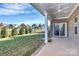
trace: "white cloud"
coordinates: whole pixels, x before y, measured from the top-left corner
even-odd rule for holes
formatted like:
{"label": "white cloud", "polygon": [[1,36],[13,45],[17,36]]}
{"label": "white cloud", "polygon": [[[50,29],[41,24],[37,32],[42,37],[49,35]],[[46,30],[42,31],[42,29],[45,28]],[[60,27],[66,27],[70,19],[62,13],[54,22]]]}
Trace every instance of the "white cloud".
{"label": "white cloud", "polygon": [[[29,10],[31,6],[28,4],[15,3],[10,3],[6,4],[6,3],[1,5],[4,7],[0,7],[0,15],[12,15],[22,13],[28,13],[35,12],[30,10]],[[27,11],[27,9],[28,9],[28,10]]]}

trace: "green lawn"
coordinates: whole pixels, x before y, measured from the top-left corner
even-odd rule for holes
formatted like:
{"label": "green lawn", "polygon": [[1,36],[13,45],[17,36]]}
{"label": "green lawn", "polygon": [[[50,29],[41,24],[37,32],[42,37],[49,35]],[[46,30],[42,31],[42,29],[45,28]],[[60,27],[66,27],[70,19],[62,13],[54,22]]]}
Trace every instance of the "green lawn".
{"label": "green lawn", "polygon": [[24,35],[20,36],[22,35],[18,36],[17,36],[9,38],[11,40],[0,41],[0,55],[9,55],[7,56],[13,55],[11,56],[16,55],[17,56],[26,55],[30,55],[43,43],[42,36],[43,38],[43,34],[39,33],[41,34],[37,33],[39,34],[29,35]]}

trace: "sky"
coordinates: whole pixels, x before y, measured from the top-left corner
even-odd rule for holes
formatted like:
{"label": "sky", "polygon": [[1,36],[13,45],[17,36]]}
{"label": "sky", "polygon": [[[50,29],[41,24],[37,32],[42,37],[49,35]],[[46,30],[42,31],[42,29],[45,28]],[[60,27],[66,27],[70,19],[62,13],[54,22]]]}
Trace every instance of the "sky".
{"label": "sky", "polygon": [[19,24],[23,23],[31,25],[36,23],[37,24],[41,24],[39,23],[44,24],[44,16],[39,13],[32,5],[25,3],[0,3],[0,22],[2,22],[6,24]]}

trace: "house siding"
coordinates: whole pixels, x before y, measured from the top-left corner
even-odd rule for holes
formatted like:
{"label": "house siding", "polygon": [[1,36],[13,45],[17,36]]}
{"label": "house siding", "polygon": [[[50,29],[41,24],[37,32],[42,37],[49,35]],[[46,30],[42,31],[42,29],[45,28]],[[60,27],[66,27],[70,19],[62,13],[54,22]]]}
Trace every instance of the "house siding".
{"label": "house siding", "polygon": [[[77,15],[78,19],[78,23],[79,21],[79,7],[78,7],[71,16],[67,19],[56,19],[52,20],[51,24],[52,23],[51,25],[57,22],[60,23],[66,22],[67,24],[68,29],[67,27],[68,31],[68,34],[67,32],[68,36],[66,37],[62,37],[64,38],[58,37],[53,37],[52,35],[52,39],[55,39],[53,40],[57,39],[60,40],[58,39],[64,40],[68,40],[76,43],[79,44],[79,23],[78,26],[78,34],[75,34],[74,31],[74,22],[73,24],[74,20],[73,21],[74,17],[76,17]],[[53,29],[51,29],[52,31],[53,34]],[[52,25],[52,27],[53,27],[53,26]]]}
{"label": "house siding", "polygon": [[78,45],[79,43],[79,24],[78,27],[78,34],[75,34],[74,31],[74,18],[77,17],[78,17],[78,23],[79,21],[79,6],[75,11],[70,17],[68,20],[69,20],[68,23],[68,35],[69,33],[68,37],[69,35],[69,40],[73,40],[72,41],[77,43]]}

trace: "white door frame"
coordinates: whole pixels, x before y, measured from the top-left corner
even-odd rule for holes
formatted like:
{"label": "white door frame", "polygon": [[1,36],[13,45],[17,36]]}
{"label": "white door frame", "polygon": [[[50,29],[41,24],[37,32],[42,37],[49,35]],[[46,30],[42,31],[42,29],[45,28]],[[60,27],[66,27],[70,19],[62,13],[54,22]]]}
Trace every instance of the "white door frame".
{"label": "white door frame", "polygon": [[[53,37],[67,37],[67,23],[54,23],[53,26]],[[54,33],[54,24],[59,24],[59,25],[59,29],[61,25],[60,24],[65,24],[65,36],[60,36],[60,30],[59,32],[59,36],[55,36]]]}

